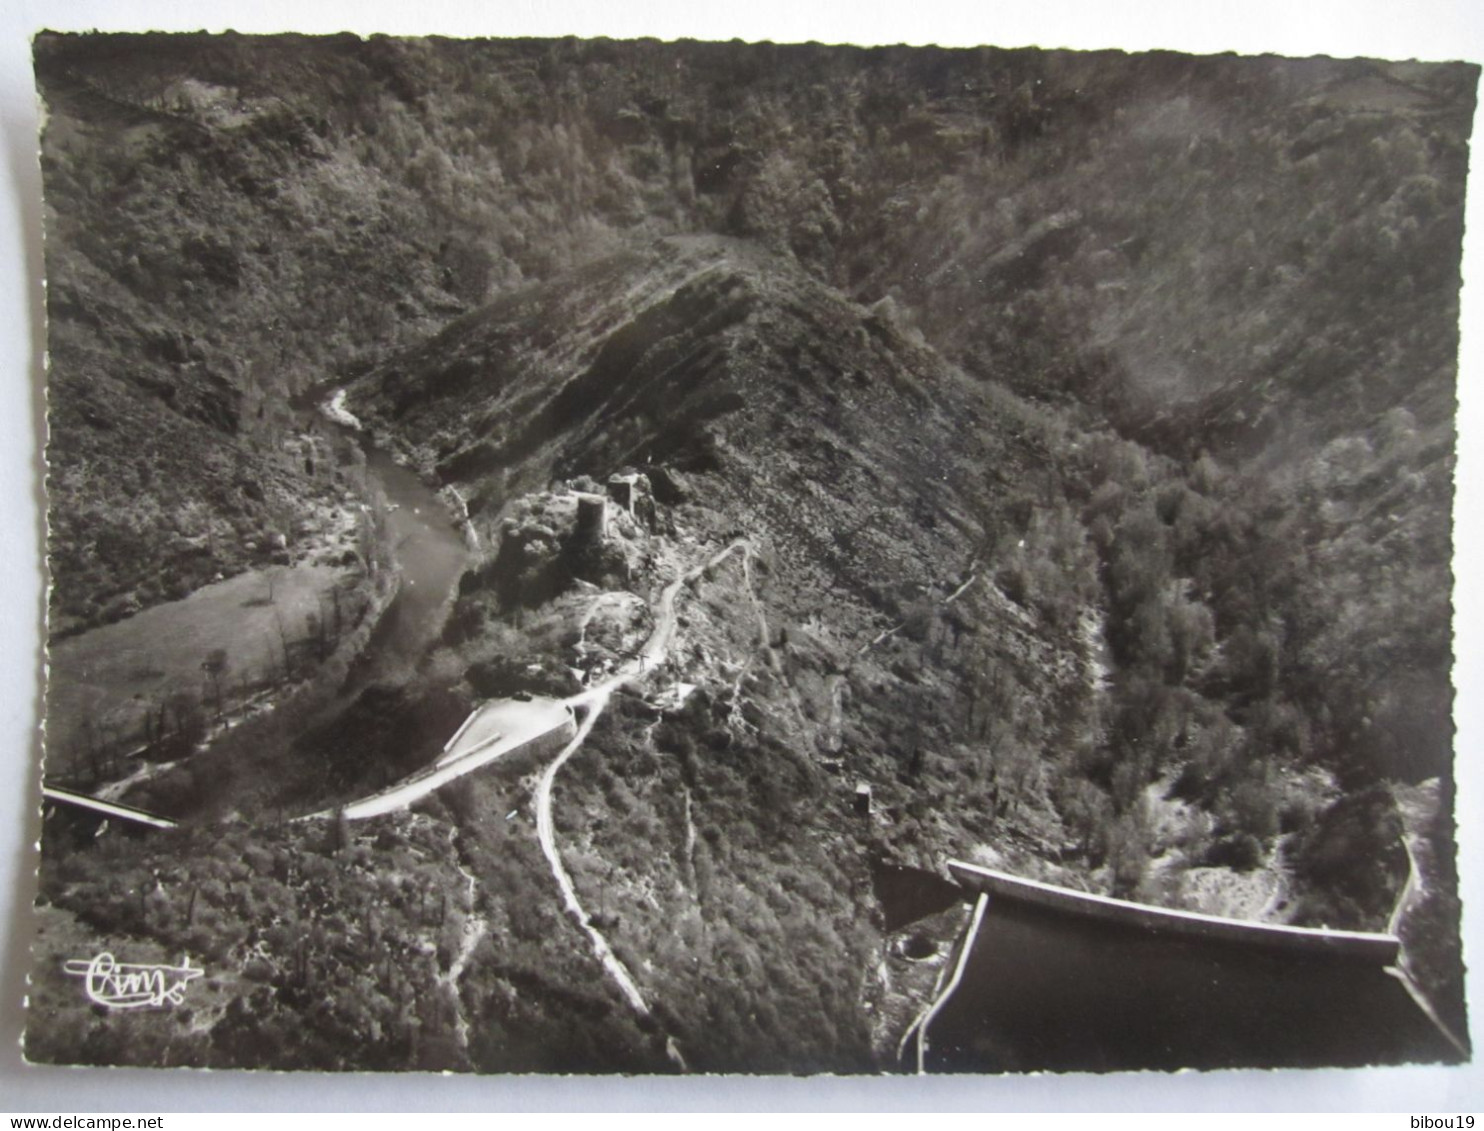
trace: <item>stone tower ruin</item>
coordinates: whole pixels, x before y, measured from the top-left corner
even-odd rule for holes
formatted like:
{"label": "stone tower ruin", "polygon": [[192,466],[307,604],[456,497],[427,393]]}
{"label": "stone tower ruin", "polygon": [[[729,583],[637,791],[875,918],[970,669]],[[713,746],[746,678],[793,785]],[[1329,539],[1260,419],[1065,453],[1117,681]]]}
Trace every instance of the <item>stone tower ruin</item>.
{"label": "stone tower ruin", "polygon": [[575,535],[576,544],[583,547],[600,545],[607,537],[607,500],[603,495],[579,493],[577,497],[577,509]]}

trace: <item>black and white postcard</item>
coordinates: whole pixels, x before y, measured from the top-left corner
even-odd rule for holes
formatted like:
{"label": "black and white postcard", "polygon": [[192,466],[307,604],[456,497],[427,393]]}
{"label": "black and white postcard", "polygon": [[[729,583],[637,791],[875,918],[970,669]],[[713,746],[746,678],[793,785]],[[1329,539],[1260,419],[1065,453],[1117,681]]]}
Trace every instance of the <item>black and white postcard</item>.
{"label": "black and white postcard", "polygon": [[25,1056],[49,1064],[511,1074],[943,1074],[1454,1064],[1469,1060],[1455,822],[1452,566],[1461,243],[1478,66],[1378,59],[644,40],[42,33],[32,45],[44,123],[49,608],[42,844]]}

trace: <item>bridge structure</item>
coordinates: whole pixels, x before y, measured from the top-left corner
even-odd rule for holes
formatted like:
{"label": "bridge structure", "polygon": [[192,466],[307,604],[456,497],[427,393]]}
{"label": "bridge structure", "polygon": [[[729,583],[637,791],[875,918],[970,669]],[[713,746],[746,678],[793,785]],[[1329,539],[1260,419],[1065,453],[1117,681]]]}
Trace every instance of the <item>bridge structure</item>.
{"label": "bridge structure", "polygon": [[949,861],[949,872],[981,909],[961,943],[953,980],[922,1018],[916,1034],[918,1071],[1093,1071],[1355,1066],[1420,1062],[1455,1062],[1468,1057],[1467,1045],[1447,1030],[1408,975],[1401,940],[1393,933],[1290,927],[1161,908],[1065,888],[958,861]]}

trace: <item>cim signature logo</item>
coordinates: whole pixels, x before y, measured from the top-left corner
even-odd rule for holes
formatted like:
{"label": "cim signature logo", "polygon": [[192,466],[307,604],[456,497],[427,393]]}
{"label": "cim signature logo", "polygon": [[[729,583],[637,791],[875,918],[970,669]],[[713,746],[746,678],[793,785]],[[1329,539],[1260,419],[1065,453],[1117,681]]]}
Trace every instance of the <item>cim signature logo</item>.
{"label": "cim signature logo", "polygon": [[90,1000],[109,1009],[156,1008],[179,1005],[184,998],[188,983],[204,975],[204,970],[190,966],[188,959],[179,966],[164,964],[137,964],[119,963],[110,952],[103,952],[88,960],[69,960],[64,963],[64,973],[84,978],[85,992]]}

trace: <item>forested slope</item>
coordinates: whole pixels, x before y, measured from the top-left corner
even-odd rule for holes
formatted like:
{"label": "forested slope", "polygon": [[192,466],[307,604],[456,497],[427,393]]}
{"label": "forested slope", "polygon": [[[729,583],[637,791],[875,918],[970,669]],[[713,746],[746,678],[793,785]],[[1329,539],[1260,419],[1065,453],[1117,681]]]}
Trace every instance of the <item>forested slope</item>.
{"label": "forested slope", "polygon": [[[658,1006],[637,1025],[558,906],[526,831],[532,775],[495,769],[348,845],[321,826],[284,826],[242,898],[211,887],[215,857],[167,839],[124,855],[120,884],[163,871],[233,924],[313,883],[333,896],[305,946],[260,967],[276,1005],[253,1063],[357,1066],[334,1050],[348,1026],[381,1033],[365,1063],[487,1068],[663,1069],[666,1033],[702,1068],[854,1070],[874,1064],[890,945],[869,880],[883,860],[935,870],[951,854],[1146,901],[1301,923],[1380,929],[1407,874],[1392,783],[1451,778],[1451,506],[1459,237],[1476,68],[1345,61],[647,43],[225,38],[42,37],[52,328],[54,628],[78,628],[169,596],[139,582],[162,563],[184,588],[253,560],[238,547],[293,526],[315,479],[290,450],[296,409],[338,386],[378,441],[466,500],[479,546],[436,649],[397,686],[369,689],[336,723],[290,742],[278,794],[304,792],[303,812],[384,783],[482,697],[571,694],[634,654],[662,587],[736,539],[750,548],[686,588],[671,656],[604,714],[558,784],[556,826],[582,901]],[[355,874],[412,846],[474,886],[458,913],[486,929],[460,960],[466,986],[420,1016],[355,988],[354,962],[393,963],[457,919]],[[193,914],[100,892],[73,860],[51,860],[43,890],[90,928],[177,944]],[[1461,1021],[1455,892],[1435,884],[1416,954],[1427,988]],[[641,477],[602,550],[580,539],[573,489],[599,494],[617,472]],[[186,1063],[231,1063],[247,1046],[203,1033],[244,1016],[230,1004],[169,1054]],[[368,1011],[353,1022],[302,997],[310,969]],[[1453,851],[1447,805],[1426,831],[1445,877]],[[454,941],[442,937],[436,962],[407,979],[453,978]],[[248,757],[257,731],[243,730],[223,756]],[[246,925],[226,952],[256,945]]]}

